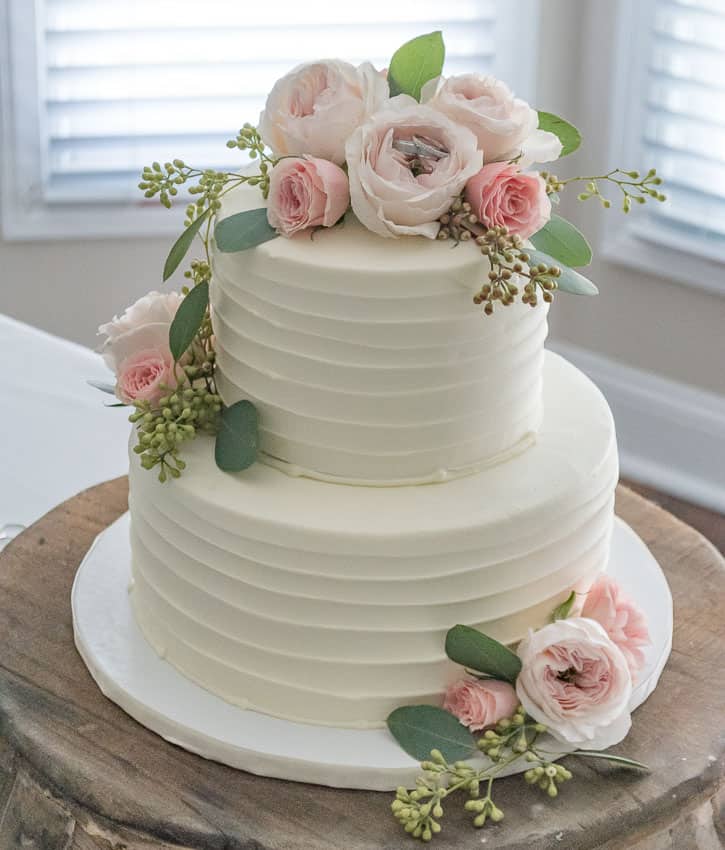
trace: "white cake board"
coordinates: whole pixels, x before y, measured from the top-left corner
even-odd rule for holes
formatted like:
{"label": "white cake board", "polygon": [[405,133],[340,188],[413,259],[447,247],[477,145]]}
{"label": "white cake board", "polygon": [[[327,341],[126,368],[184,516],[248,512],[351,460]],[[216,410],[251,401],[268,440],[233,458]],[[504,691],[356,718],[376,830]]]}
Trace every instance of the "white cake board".
{"label": "white cake board", "polygon": [[[399,748],[387,729],[359,730],[294,723],[231,705],[187,679],[154,652],[136,624],[128,594],[130,570],[129,517],[126,513],[97,537],[80,566],[72,590],[75,643],[87,667],[103,693],[135,719],[170,742],[207,758],[260,775],[343,788],[391,790],[401,785],[412,787],[420,766]],[[639,682],[634,690],[630,706],[632,710],[644,702],[654,689],[670,653],[673,626],[671,593],[660,567],[640,538],[619,518],[615,524],[609,571],[647,614],[652,640]],[[564,752],[552,738],[545,748]],[[508,771],[517,773],[528,766],[523,761]]]}

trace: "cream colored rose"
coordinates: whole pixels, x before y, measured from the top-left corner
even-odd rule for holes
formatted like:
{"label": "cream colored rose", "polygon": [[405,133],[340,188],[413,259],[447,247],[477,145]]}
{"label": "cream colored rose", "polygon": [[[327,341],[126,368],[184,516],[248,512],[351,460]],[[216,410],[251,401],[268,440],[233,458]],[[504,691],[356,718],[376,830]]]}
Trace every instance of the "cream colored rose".
{"label": "cream colored rose", "polygon": [[517,651],[523,665],[516,682],[516,692],[526,712],[536,720],[546,725],[551,733],[559,740],[592,749],[604,749],[617,743],[625,737],[630,727],[629,702],[632,690],[632,679],[625,656],[609,637],[603,627],[592,619],[580,617],[558,620],[534,632],[522,641]]}
{"label": "cream colored rose", "polygon": [[114,372],[117,379],[116,394],[120,400],[127,404],[137,400],[148,400],[153,406],[169,387],[175,385],[174,361],[169,348],[169,328],[183,297],[177,292],[163,293],[151,292],[140,299],[127,309],[123,315],[99,327],[99,333],[107,336],[100,351],[106,363]]}
{"label": "cream colored rose", "polygon": [[489,75],[465,74],[444,79],[440,78],[429,81],[422,89],[421,99],[450,118],[454,122],[466,127],[476,135],[486,163],[510,159],[521,156],[519,164],[523,167],[534,162],[546,162],[558,159],[562,146],[558,138],[550,132],[538,130],[538,114],[528,103],[514,95],[505,83]]}
{"label": "cream colored rose", "polygon": [[[463,189],[467,181],[481,169],[482,159],[475,136],[466,128],[455,124],[440,112],[418,103],[409,97],[402,95],[389,101],[387,106],[354,132],[346,146],[346,151],[352,208],[358,219],[370,230],[384,237],[420,235],[435,239],[439,228],[436,219],[449,208],[453,200]],[[417,144],[422,154],[415,154]]]}
{"label": "cream colored rose", "polygon": [[368,62],[357,67],[340,60],[326,60],[300,65],[276,82],[269,95],[259,121],[259,134],[276,156],[308,155],[329,160],[339,165],[345,160],[345,142],[353,131],[384,103],[389,94],[387,80]]}

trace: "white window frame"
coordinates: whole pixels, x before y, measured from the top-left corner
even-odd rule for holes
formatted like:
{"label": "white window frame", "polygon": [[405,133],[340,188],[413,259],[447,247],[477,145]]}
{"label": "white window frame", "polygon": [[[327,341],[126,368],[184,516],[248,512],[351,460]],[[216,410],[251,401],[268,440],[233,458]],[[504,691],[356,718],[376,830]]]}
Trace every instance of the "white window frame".
{"label": "white window frame", "polygon": [[[632,211],[631,216],[604,214],[598,256],[612,263],[627,266],[714,294],[725,296],[725,254],[713,243],[686,233],[677,236],[677,248],[672,245],[673,230],[658,223],[647,216],[646,207]],[[611,92],[609,150],[609,161],[626,168],[628,163],[640,161],[645,114],[641,106],[646,83],[648,45],[642,45],[641,35],[651,24],[656,0],[616,0],[617,23],[614,47],[611,53],[611,73],[614,80]],[[601,102],[589,92],[589,102],[594,106]]]}
{"label": "white window frame", "polygon": [[[87,200],[76,203],[46,201],[42,196],[43,178],[47,166],[40,146],[42,117],[38,97],[30,98],[28,92],[39,92],[44,62],[38,48],[40,41],[38,34],[41,0],[0,0],[0,39],[5,38],[5,44],[0,45],[0,120],[2,124],[2,150],[0,154],[0,224],[3,239],[11,241],[30,241],[46,239],[141,238],[177,233],[183,217],[183,203],[170,213],[159,206],[157,199],[145,202],[141,193],[125,202],[95,203]],[[538,33],[539,0],[496,0],[503,24],[499,34],[504,43],[517,44],[517,49],[504,51],[497,63],[497,72],[517,93],[526,98],[534,98]]]}

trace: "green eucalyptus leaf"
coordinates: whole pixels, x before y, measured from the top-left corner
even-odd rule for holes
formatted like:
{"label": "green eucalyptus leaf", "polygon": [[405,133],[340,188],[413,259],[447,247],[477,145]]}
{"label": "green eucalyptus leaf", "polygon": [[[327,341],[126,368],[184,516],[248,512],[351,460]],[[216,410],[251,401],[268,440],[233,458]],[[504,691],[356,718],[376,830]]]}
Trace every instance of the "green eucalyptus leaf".
{"label": "green eucalyptus leaf", "polygon": [[638,761],[617,755],[608,753],[604,751],[582,750],[577,750],[565,755],[599,759],[609,761],[618,765],[649,772],[650,768],[646,765]]}
{"label": "green eucalyptus leaf", "polygon": [[591,247],[582,233],[572,224],[558,215],[552,215],[549,221],[537,232],[529,238],[536,248],[568,266],[578,267],[588,265],[593,257]]}
{"label": "green eucalyptus leaf", "polygon": [[243,400],[224,408],[221,413],[215,447],[215,459],[219,469],[229,472],[237,472],[246,469],[256,461],[258,450],[258,416],[257,409],[251,401]]}
{"label": "green eucalyptus leaf", "polygon": [[177,363],[190,346],[201,327],[209,301],[209,284],[205,281],[193,287],[186,296],[179,306],[169,329],[169,342],[171,353]]}
{"label": "green eucalyptus leaf", "polygon": [[391,97],[401,94],[407,94],[420,101],[422,87],[425,83],[441,74],[445,57],[445,47],[441,31],[435,31],[415,38],[405,43],[396,51],[391,60],[387,75]]}
{"label": "green eucalyptus leaf", "polygon": [[201,227],[208,217],[211,211],[208,209],[196,219],[183,232],[173,245],[169,253],[164,266],[163,275],[163,281],[168,280],[178,267],[188,251],[194,239]]}
{"label": "green eucalyptus leaf", "polygon": [[555,608],[552,614],[552,621],[555,621],[565,619],[569,616],[576,600],[576,592],[572,590],[570,594],[565,601]]}
{"label": "green eucalyptus leaf", "polygon": [[487,675],[490,677],[514,683],[521,669],[521,662],[518,656],[504,645],[473,628],[463,625],[457,625],[448,631],[445,644],[445,652],[451,660],[465,667]]}
{"label": "green eucalyptus leaf", "polygon": [[598,295],[598,288],[592,282],[576,271],[565,266],[546,253],[536,250],[527,249],[526,252],[530,257],[529,264],[537,264],[542,263],[548,266],[557,266],[561,268],[561,273],[560,277],[556,279],[558,287],[560,291],[578,295]]}
{"label": "green eucalyptus leaf", "polygon": [[454,715],[441,708],[430,705],[402,706],[394,711],[386,718],[389,730],[403,750],[418,761],[429,760],[432,749],[438,749],[447,760],[452,762],[469,758],[474,754],[476,746],[473,736]]}
{"label": "green eucalyptus leaf", "polygon": [[241,212],[221,220],[216,226],[214,235],[217,247],[221,252],[230,253],[244,251],[270,240],[278,236],[277,231],[268,224],[266,207]]}
{"label": "green eucalyptus leaf", "polygon": [[538,125],[539,129],[551,132],[557,136],[562,144],[561,158],[573,152],[580,146],[582,139],[579,130],[573,125],[556,115],[545,111],[538,111],[539,121]]}

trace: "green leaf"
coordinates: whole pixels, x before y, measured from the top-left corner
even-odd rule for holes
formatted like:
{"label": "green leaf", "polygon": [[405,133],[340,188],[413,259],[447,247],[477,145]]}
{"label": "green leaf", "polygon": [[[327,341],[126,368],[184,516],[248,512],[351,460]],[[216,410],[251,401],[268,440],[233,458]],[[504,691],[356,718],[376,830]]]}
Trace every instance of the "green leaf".
{"label": "green leaf", "polygon": [[415,38],[405,43],[396,51],[391,60],[388,71],[388,80],[391,97],[403,93],[411,96],[420,102],[421,90],[425,83],[441,74],[445,56],[445,47],[441,31],[435,31]]}
{"label": "green leaf", "polygon": [[541,251],[528,249],[526,252],[530,258],[530,264],[536,264],[543,263],[550,267],[552,265],[561,267],[562,274],[557,280],[558,289],[563,292],[579,295],[598,295],[598,288],[593,283],[573,269],[563,266],[559,262],[549,255]]}
{"label": "green leaf", "polygon": [[537,232],[529,238],[536,248],[568,266],[578,267],[588,265],[592,259],[592,252],[591,247],[582,233],[572,224],[558,215],[552,215],[549,221]]}
{"label": "green leaf", "polygon": [[582,139],[579,130],[573,125],[556,115],[545,111],[538,111],[539,121],[538,128],[544,130],[554,133],[558,137],[562,144],[562,149],[560,157],[566,156],[574,151],[580,146]]}
{"label": "green leaf", "polygon": [[552,614],[552,621],[555,621],[567,618],[571,612],[571,611],[576,600],[576,592],[572,590],[570,594],[565,601],[555,608]]}
{"label": "green leaf", "polygon": [[242,471],[252,465],[256,461],[258,450],[258,416],[257,409],[251,401],[242,400],[229,407],[225,407],[221,413],[215,447],[215,458],[217,466],[223,471],[232,472]]}
{"label": "green leaf", "polygon": [[221,220],[216,226],[214,235],[217,246],[221,252],[230,253],[243,251],[268,241],[278,236],[277,231],[268,224],[266,207],[241,212]]}
{"label": "green leaf", "polygon": [[443,709],[430,705],[402,706],[394,711],[386,718],[389,730],[403,750],[418,761],[429,760],[432,749],[438,749],[448,761],[458,761],[472,756],[475,750],[475,739],[465,726],[452,714]]}
{"label": "green leaf", "polygon": [[504,645],[473,628],[463,625],[456,625],[447,632],[445,650],[449,658],[456,663],[494,678],[514,683],[521,669],[521,662],[518,656]]}
{"label": "green leaf", "polygon": [[188,251],[192,243],[194,238],[211,212],[208,208],[204,213],[194,220],[190,226],[186,228],[171,248],[165,263],[163,273],[163,280],[167,281],[176,270]]}
{"label": "green leaf", "polygon": [[619,765],[648,772],[651,770],[647,765],[632,759],[617,755],[608,753],[604,751],[577,750],[565,755],[576,756],[590,758],[606,760]]}
{"label": "green leaf", "polygon": [[173,358],[178,362],[191,345],[201,326],[204,319],[209,301],[209,284],[205,281],[194,286],[189,292],[179,306],[169,329],[169,344]]}
{"label": "green leaf", "polygon": [[128,405],[124,403],[120,402],[116,403],[104,404],[105,407],[110,408],[127,407]]}

